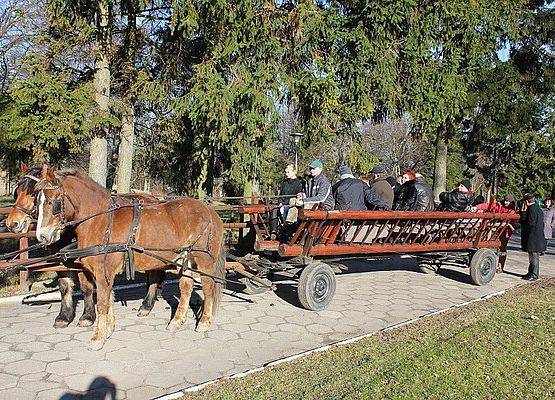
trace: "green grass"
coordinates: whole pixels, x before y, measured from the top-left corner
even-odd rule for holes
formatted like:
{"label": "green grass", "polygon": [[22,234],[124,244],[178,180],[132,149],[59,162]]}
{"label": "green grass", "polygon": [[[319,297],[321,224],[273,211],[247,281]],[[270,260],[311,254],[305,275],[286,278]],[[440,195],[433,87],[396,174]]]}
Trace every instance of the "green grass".
{"label": "green grass", "polygon": [[325,353],[313,355],[274,367],[238,380],[221,382],[195,394],[188,394],[183,398],[218,399],[483,399],[555,399],[555,278],[515,289],[502,296],[425,319],[409,326],[389,331],[347,346],[341,346]]}

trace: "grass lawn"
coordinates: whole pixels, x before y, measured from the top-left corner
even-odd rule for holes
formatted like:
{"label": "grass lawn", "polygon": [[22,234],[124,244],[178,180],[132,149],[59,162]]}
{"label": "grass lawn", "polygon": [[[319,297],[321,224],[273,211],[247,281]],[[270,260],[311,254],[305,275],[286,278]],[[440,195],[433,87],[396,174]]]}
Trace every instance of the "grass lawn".
{"label": "grass lawn", "polygon": [[198,393],[188,394],[183,398],[220,399],[474,399],[555,399],[555,278],[515,289],[502,296],[425,319],[414,324],[380,334],[350,345],[339,347],[325,353],[317,354],[277,366],[241,379],[220,382]]}

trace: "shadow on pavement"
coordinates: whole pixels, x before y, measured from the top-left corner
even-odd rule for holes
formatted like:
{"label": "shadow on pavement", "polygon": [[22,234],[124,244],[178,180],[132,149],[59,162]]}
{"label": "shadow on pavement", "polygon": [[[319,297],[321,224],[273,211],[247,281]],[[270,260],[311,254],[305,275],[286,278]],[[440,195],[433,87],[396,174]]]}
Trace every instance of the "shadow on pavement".
{"label": "shadow on pavement", "polygon": [[[358,273],[377,272],[387,272],[396,271],[411,272],[417,274],[423,274],[417,267],[416,259],[408,257],[402,257],[398,255],[390,256],[378,256],[370,258],[346,259],[336,261],[332,264],[340,264],[348,268],[342,271],[340,275],[345,275]],[[282,274],[273,274],[271,279],[278,289],[275,292],[278,297],[290,304],[299,308],[304,308],[299,301],[297,291],[297,280],[290,275]],[[473,285],[467,268],[449,265],[448,267],[441,268],[438,273],[442,277],[466,284]]]}
{"label": "shadow on pavement", "polygon": [[105,400],[116,400],[116,385],[106,377],[100,376],[94,379],[85,393],[73,393],[69,392],[62,395],[59,400]]}

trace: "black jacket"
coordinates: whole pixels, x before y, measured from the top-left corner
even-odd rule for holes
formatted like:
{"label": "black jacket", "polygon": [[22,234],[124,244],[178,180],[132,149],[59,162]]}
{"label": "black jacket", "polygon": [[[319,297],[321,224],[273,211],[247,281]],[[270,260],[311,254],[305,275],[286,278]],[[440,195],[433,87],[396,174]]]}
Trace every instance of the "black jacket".
{"label": "black jacket", "polygon": [[416,178],[415,180],[407,181],[396,190],[394,196],[394,204],[393,208],[396,210],[409,211],[431,211],[434,209],[433,194],[432,188],[421,178]]}
{"label": "black jacket", "polygon": [[522,251],[529,252],[546,252],[546,243],[544,231],[544,214],[540,207],[536,204],[532,204],[527,210],[521,221],[522,225],[521,232],[521,243]]}
{"label": "black jacket", "polygon": [[461,212],[469,209],[472,205],[474,197],[473,193],[463,193],[456,189],[450,192],[442,192],[439,197],[440,203],[440,209],[444,211],[459,211]]}
{"label": "black jacket", "polygon": [[353,177],[347,177],[339,181],[332,187],[332,191],[335,202],[335,210],[358,210],[377,209],[389,209],[389,206],[383,201],[381,197],[374,192],[369,186],[362,181]]}
{"label": "black jacket", "polygon": [[285,204],[289,204],[289,200],[294,197],[299,193],[303,192],[303,186],[301,180],[298,178],[291,179],[287,178],[282,182],[280,190],[280,196],[289,196],[280,198],[280,203]]}

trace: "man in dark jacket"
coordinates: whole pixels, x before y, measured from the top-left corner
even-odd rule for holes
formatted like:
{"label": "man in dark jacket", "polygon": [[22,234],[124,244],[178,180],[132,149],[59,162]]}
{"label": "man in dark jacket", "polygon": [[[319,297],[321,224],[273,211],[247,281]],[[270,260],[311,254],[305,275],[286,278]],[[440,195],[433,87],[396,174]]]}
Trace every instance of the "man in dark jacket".
{"label": "man in dark jacket", "polygon": [[286,178],[282,182],[280,190],[280,196],[287,196],[280,198],[280,203],[288,205],[291,198],[293,198],[303,191],[303,185],[301,180],[297,176],[297,171],[293,164],[288,164],[285,170]]}
{"label": "man in dark jacket", "polygon": [[472,192],[472,187],[470,179],[465,179],[460,182],[458,188],[457,188],[450,192],[442,192],[439,197],[440,203],[440,209],[444,211],[452,211],[461,212],[469,210],[473,204],[474,196]]}
{"label": "man in dark jacket", "polygon": [[328,210],[332,210],[334,207],[334,200],[331,191],[331,185],[328,179],[323,173],[323,163],[319,160],[314,160],[309,166],[310,172],[313,178],[309,192],[303,195],[299,195],[296,204],[298,206],[310,206],[317,204]]}
{"label": "man in dark jacket", "polygon": [[428,185],[420,174],[416,175],[413,170],[407,170],[403,175],[403,184],[395,191],[394,206],[394,210],[409,211],[432,211],[434,208],[433,195],[433,191],[429,184]]}
{"label": "man in dark jacket", "polygon": [[335,210],[356,210],[379,209],[389,209],[389,205],[366,184],[353,176],[351,170],[346,166],[341,166],[338,171],[341,179],[332,187],[332,191],[335,202]]}
{"label": "man in dark jacket", "polygon": [[283,222],[287,215],[289,207],[290,199],[294,198],[303,191],[303,185],[301,181],[297,176],[297,171],[293,164],[288,164],[285,169],[286,178],[282,182],[279,194],[280,195],[279,202],[280,207],[271,210],[269,223],[272,237],[276,235],[278,225],[280,220]]}
{"label": "man in dark jacket", "polygon": [[521,232],[521,243],[522,251],[528,252],[529,258],[529,266],[528,273],[522,278],[529,281],[536,281],[539,277],[539,260],[540,254],[546,251],[546,242],[544,232],[544,217],[543,212],[540,207],[536,204],[536,199],[534,195],[530,194],[526,194],[524,200],[527,206],[526,212],[521,221],[522,225]]}
{"label": "man in dark jacket", "polygon": [[[387,179],[384,168],[380,166],[375,166],[372,170],[373,178],[373,182],[371,186],[372,190],[386,203],[389,209],[393,208],[394,194],[393,187]],[[391,177],[391,179],[395,179]]]}

